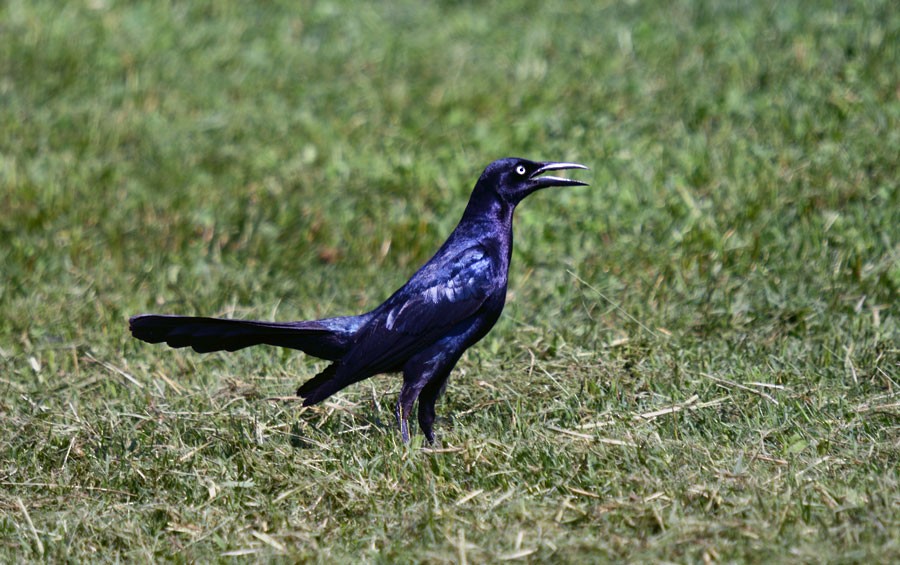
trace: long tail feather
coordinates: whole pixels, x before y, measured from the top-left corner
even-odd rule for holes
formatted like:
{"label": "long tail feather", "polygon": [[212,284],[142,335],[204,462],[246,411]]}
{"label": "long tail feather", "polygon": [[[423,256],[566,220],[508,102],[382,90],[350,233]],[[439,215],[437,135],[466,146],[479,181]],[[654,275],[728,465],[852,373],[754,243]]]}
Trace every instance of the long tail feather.
{"label": "long tail feather", "polygon": [[255,345],[264,344],[297,349],[320,358],[334,360],[344,355],[352,339],[353,332],[358,324],[343,321],[351,318],[282,323],[202,317],[155,315],[139,315],[129,319],[129,328],[134,337],[149,343],[165,343],[174,348],[191,347],[197,352],[232,351]]}

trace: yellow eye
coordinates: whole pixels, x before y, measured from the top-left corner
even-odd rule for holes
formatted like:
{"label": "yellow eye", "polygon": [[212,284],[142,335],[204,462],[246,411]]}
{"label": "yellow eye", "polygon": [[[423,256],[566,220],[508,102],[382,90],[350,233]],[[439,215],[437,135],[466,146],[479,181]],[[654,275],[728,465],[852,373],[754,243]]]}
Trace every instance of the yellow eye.
{"label": "yellow eye", "polygon": [[518,165],[515,170],[516,173],[521,176],[525,174],[526,173],[526,169],[524,165]]}

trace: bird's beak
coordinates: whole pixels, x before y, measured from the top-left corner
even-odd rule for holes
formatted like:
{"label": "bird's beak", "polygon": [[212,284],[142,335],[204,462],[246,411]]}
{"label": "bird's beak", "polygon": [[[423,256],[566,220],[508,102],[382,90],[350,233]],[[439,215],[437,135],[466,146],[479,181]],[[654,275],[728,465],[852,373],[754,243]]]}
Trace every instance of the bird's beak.
{"label": "bird's beak", "polygon": [[543,188],[557,186],[586,186],[589,184],[584,182],[555,176],[540,176],[547,172],[559,170],[582,169],[588,169],[588,167],[577,163],[557,162],[544,162],[530,177],[535,188]]}

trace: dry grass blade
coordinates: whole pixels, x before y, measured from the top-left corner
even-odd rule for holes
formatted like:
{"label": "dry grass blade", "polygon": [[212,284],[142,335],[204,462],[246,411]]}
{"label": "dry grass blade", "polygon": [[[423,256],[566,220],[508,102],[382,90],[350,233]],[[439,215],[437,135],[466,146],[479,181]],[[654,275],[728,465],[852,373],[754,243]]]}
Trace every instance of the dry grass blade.
{"label": "dry grass blade", "polygon": [[40,556],[44,556],[44,546],[36,529],[33,523],[29,513],[22,500],[20,497],[16,497],[16,502],[19,509],[22,513],[25,519],[31,533],[35,541],[35,546],[37,551]]}
{"label": "dry grass blade", "polygon": [[700,375],[713,381],[726,388],[734,388],[754,394],[778,406],[778,401],[768,394],[764,392],[755,389],[726,379],[701,372]]}
{"label": "dry grass blade", "polygon": [[135,377],[122,369],[111,364],[105,361],[100,360],[95,357],[89,352],[85,352],[85,357],[92,362],[99,364],[112,373],[117,374],[123,377],[134,385],[139,388],[143,388],[145,386],[138,381]]}

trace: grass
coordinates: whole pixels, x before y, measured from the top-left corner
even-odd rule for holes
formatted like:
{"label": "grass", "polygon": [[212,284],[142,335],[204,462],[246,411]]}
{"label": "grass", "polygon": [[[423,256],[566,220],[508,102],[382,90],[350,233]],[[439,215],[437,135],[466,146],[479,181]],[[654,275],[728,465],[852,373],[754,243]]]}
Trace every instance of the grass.
{"label": "grass", "polygon": [[[0,561],[282,560],[399,562],[584,561],[892,562],[900,559],[900,437],[898,430],[900,203],[897,148],[900,144],[900,15],[891,2],[598,2],[396,3],[374,6],[345,2],[10,2],[0,5],[0,425]],[[380,302],[437,248],[457,220],[481,167],[505,155],[585,162],[592,187],[534,195],[519,208],[508,307],[496,329],[462,359],[438,408],[440,449],[401,445],[390,415],[399,379],[386,375],[353,387],[320,408],[303,409],[286,395],[323,365],[303,355],[266,347],[206,356],[136,343],[126,333],[127,316],[146,311],[292,319],[359,312]]]}

